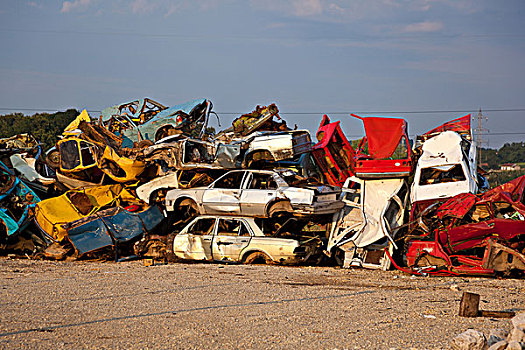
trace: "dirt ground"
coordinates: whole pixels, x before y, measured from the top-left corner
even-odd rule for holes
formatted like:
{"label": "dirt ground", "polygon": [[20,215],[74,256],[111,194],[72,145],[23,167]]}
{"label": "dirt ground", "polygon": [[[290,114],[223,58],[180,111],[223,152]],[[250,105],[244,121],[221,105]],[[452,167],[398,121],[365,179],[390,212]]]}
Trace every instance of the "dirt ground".
{"label": "dirt ground", "polygon": [[0,349],[230,349],[269,349],[278,348],[313,349],[447,349],[451,338],[471,327],[487,333],[494,328],[511,328],[509,319],[464,318],[457,316],[462,291],[481,294],[480,308],[484,310],[507,311],[525,311],[525,280],[463,277],[412,277],[397,271],[384,272],[359,269],[350,270],[321,267],[294,267],[251,265],[192,264],[182,263],[145,267],[142,261],[117,263],[87,262],[60,262],[19,260],[0,258]]}

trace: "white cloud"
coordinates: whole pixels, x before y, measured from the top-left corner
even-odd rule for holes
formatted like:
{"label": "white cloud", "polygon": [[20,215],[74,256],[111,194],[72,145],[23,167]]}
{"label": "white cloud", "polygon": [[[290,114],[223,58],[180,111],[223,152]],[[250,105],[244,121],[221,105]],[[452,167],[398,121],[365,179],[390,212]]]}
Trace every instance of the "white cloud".
{"label": "white cloud", "polygon": [[155,7],[154,3],[150,3],[146,0],[134,0],[131,4],[131,9],[133,13],[141,13],[148,12],[152,11]]}
{"label": "white cloud", "polygon": [[441,22],[436,22],[424,21],[426,22],[413,23],[408,25],[403,28],[402,32],[407,33],[427,33],[440,31],[443,27],[443,23]]}
{"label": "white cloud", "polygon": [[342,8],[342,7],[335,3],[330,3],[328,6],[328,10],[331,12],[336,13],[334,14],[344,15],[346,11],[346,9]]}
{"label": "white cloud", "polygon": [[61,12],[64,13],[68,13],[72,11],[85,9],[91,4],[92,0],[76,0],[72,1],[64,1],[62,5]]}
{"label": "white cloud", "polygon": [[39,9],[43,9],[43,5],[40,3],[38,3],[34,1],[30,1],[29,3],[28,1],[28,5],[31,7],[37,8]]}
{"label": "white cloud", "polygon": [[316,15],[320,15],[323,11],[323,7],[320,0],[292,0],[293,12],[295,16],[302,17],[307,17]]}

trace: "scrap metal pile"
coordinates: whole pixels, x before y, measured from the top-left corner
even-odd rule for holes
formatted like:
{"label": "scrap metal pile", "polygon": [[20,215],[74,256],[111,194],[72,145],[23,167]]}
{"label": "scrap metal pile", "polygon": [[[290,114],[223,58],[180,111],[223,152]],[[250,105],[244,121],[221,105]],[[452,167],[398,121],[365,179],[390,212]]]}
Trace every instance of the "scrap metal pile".
{"label": "scrap metal pile", "polygon": [[231,127],[216,133],[207,123],[214,110],[210,100],[200,99],[169,108],[148,98],[105,108],[99,117],[91,118],[85,110],[64,131],[53,148],[43,151],[37,140],[27,133],[0,140],[0,253],[22,255],[34,258],[67,259],[91,258],[120,260],[133,258],[184,259],[251,263],[322,264],[388,269],[394,266],[408,273],[448,275],[471,274],[494,275],[523,275],[525,271],[525,176],[490,190],[476,163],[476,145],[472,138],[469,115],[450,121],[412,140],[408,136],[408,123],[402,118],[350,115],[363,121],[365,137],[349,143],[339,124],[323,116],[314,145],[307,130],[290,129],[274,104],[257,108],[233,120]]}

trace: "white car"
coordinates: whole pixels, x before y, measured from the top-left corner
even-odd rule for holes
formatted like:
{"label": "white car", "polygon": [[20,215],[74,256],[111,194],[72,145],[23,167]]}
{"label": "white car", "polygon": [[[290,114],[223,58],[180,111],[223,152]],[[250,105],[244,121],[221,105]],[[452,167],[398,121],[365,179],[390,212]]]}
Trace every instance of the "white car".
{"label": "white car", "polygon": [[296,264],[305,262],[321,253],[321,240],[310,237],[287,238],[274,237],[265,235],[257,224],[256,219],[247,217],[217,216],[200,216],[191,221],[182,231],[173,238],[172,252],[177,258],[195,260],[220,261],[250,263],[265,263]]}
{"label": "white car", "polygon": [[285,213],[299,215],[333,214],[342,208],[343,204],[340,199],[340,188],[331,186],[309,183],[306,179],[299,176],[292,171],[283,169],[277,169],[273,171],[257,170],[234,170],[225,174],[206,187],[198,187],[186,189],[171,189],[166,196],[166,208],[168,212],[181,210],[185,207],[190,207],[199,214],[217,214],[238,215],[256,217],[272,217],[280,213]]}
{"label": "white car", "polygon": [[410,194],[411,202],[416,203],[426,201],[434,201],[438,199],[449,198],[461,193],[474,193],[478,192],[477,175],[476,150],[476,144],[467,140],[459,134],[453,131],[445,131],[425,141],[422,146],[422,154],[418,161],[415,172]]}

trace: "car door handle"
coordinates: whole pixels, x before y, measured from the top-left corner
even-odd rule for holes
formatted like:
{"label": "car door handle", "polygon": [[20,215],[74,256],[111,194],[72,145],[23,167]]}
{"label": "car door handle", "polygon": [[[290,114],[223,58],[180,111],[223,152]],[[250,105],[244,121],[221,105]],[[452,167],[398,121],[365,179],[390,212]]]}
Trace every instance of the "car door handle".
{"label": "car door handle", "polygon": [[204,238],[203,241],[211,241],[211,238]]}
{"label": "car door handle", "polygon": [[248,242],[248,240],[242,240],[239,242],[244,243]]}
{"label": "car door handle", "polygon": [[217,241],[217,245],[231,245],[234,243],[232,242],[223,242],[219,241],[218,243]]}

